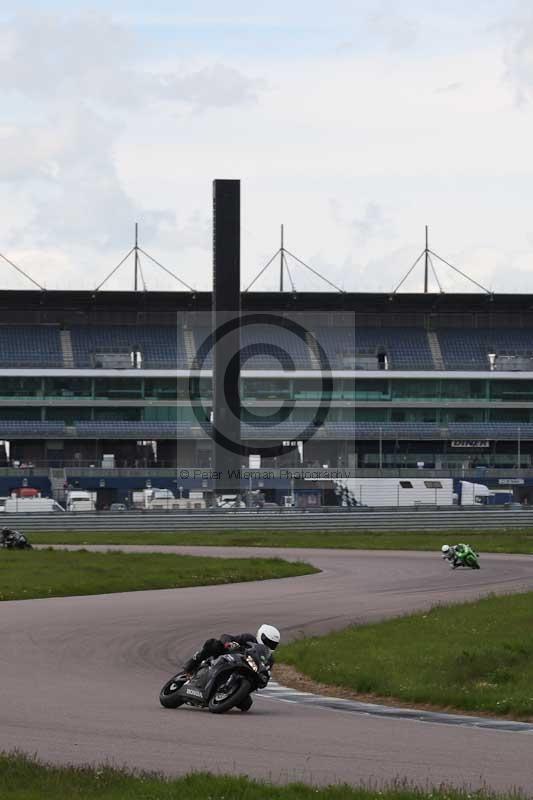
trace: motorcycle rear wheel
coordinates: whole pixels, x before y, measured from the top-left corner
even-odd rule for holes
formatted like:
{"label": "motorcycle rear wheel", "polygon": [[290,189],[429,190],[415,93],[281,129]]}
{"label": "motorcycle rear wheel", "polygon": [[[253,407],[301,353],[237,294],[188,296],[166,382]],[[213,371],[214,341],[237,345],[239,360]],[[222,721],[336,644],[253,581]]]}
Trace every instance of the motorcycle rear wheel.
{"label": "motorcycle rear wheel", "polygon": [[217,714],[228,712],[231,708],[238,706],[245,701],[245,698],[249,695],[252,688],[251,683],[245,677],[241,677],[241,681],[236,690],[222,700],[216,700],[217,691],[216,688],[211,697],[208,704],[209,712]]}
{"label": "motorcycle rear wheel", "polygon": [[179,680],[172,678],[162,688],[159,696],[160,704],[164,707],[174,709],[185,703],[185,699],[177,694],[187,679]]}

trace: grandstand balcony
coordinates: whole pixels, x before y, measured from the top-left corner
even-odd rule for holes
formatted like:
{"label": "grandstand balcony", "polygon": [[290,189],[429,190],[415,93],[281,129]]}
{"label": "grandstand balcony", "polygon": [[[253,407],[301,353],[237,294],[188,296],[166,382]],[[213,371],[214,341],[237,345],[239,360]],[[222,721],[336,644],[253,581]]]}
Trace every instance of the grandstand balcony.
{"label": "grandstand balcony", "polygon": [[[452,422],[445,425],[429,422],[366,422],[330,421],[317,428],[304,420],[273,423],[241,423],[241,435],[243,439],[257,441],[279,441],[300,439],[307,428],[307,438],[321,440],[347,440],[352,442],[381,439],[393,441],[397,439],[428,440],[483,440],[500,441],[533,440],[533,423],[493,422],[470,423]],[[92,421],[82,420],[66,423],[59,421],[19,420],[0,420],[0,441],[23,438],[48,439],[96,439],[115,440],[132,439],[145,441],[187,439],[211,439],[211,423],[155,421],[130,421],[110,420]]]}
{"label": "grandstand balcony", "polygon": [[[242,297],[243,312],[272,310],[288,320],[298,320],[308,333],[301,339],[280,326],[251,325],[240,331],[245,355],[241,384],[243,437],[248,444],[297,440],[323,396],[320,359],[310,345],[314,337],[321,346],[333,372],[333,384],[325,399],[331,408],[323,425],[315,430],[305,450],[307,459],[333,463],[376,458],[381,441],[389,458],[397,448],[412,461],[423,443],[428,452],[444,454],[447,449],[474,451],[511,459],[517,443],[533,442],[533,302],[530,296],[415,296],[249,293]],[[151,458],[138,453],[153,444],[159,464],[176,458],[176,446],[184,464],[208,462],[211,430],[196,421],[191,407],[201,402],[208,417],[211,406],[211,354],[207,355],[201,381],[190,397],[189,376],[198,349],[210,332],[210,295],[147,293],[0,292],[0,438],[22,452],[55,461],[94,462],[98,453],[116,452],[122,463]],[[254,419],[251,413],[265,413],[286,401],[295,405],[288,421],[274,425]]]}
{"label": "grandstand balcony", "polygon": [[[533,372],[533,329],[499,328],[458,329],[441,327],[431,330],[432,346],[427,331],[422,327],[382,326],[378,327],[340,326],[333,323],[328,326],[309,324],[309,338],[305,341],[281,327],[254,325],[242,328],[241,345],[246,356],[245,369],[262,371],[283,370],[318,371],[321,367],[320,361],[310,344],[313,338],[318,342],[331,369],[335,371],[376,371],[391,372],[406,371]],[[109,370],[118,372],[130,369],[149,370],[188,370],[198,366],[195,356],[210,332],[208,327],[192,323],[187,330],[181,325],[75,325],[65,328],[58,325],[0,325],[0,369],[36,369]],[[211,352],[201,365],[207,370],[212,368]]]}

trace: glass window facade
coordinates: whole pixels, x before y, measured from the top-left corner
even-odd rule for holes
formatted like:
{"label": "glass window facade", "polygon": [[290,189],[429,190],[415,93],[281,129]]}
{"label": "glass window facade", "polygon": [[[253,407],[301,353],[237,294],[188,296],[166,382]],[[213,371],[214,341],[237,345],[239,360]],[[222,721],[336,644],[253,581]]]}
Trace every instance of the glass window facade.
{"label": "glass window facade", "polygon": [[44,393],[46,397],[57,397],[74,398],[78,397],[85,398],[92,398],[93,382],[91,378],[75,377],[67,377],[54,378],[44,378]]}
{"label": "glass window facade", "polygon": [[441,409],[440,420],[443,423],[452,423],[456,422],[460,423],[483,422],[485,418],[485,413],[482,408],[468,409],[454,409]]}
{"label": "glass window facade", "polygon": [[533,401],[533,381],[527,380],[492,380],[489,382],[490,394],[490,399],[511,402],[529,402]]}
{"label": "glass window facade", "polygon": [[144,380],[144,394],[146,398],[155,399],[165,399],[169,400],[178,398],[178,381],[171,378],[166,378],[150,379],[152,378]]}
{"label": "glass window facade", "polygon": [[[241,395],[244,400],[274,400],[291,397],[292,392],[292,387],[293,381],[281,379],[246,379],[242,381]],[[315,386],[310,386],[307,390],[310,394],[314,396]],[[294,392],[302,391],[304,395],[306,390],[295,387]],[[294,383],[303,383],[296,380]],[[310,381],[313,385],[316,381]]]}
{"label": "glass window facade", "polygon": [[[202,399],[200,400],[211,399],[212,390],[211,389],[211,380],[207,378],[200,378],[198,384],[196,384],[198,388],[197,392],[192,391],[190,395],[190,399],[195,400]],[[182,399],[189,399],[189,390],[187,387],[187,395]],[[190,388],[194,388],[194,386]]]}
{"label": "glass window facade", "polygon": [[[431,423],[445,427],[451,423],[506,423],[516,425],[533,423],[533,380],[518,377],[512,380],[495,377],[481,379],[437,378],[398,378],[388,377],[334,379],[326,422],[410,422]],[[195,423],[196,419],[189,400],[189,383],[187,378],[77,377],[32,377],[0,376],[0,399],[7,405],[0,409],[0,417],[5,420],[55,420],[70,423],[78,420],[171,421]],[[273,420],[286,418],[280,407],[284,402],[294,401],[295,405],[289,418],[299,423],[312,422],[322,395],[322,381],[318,378],[268,378],[242,379],[242,400],[249,405],[243,412],[243,420],[253,422],[260,415]],[[211,379],[202,377],[196,401],[205,407],[202,413],[207,417],[211,403]],[[488,402],[498,407],[488,408]],[[51,405],[43,405],[42,398]]]}
{"label": "glass window facade", "polygon": [[[469,400],[513,402],[533,402],[533,380],[474,379],[388,378],[351,379],[347,378],[333,380],[333,389],[328,399],[359,401],[406,401]],[[0,398],[19,397],[45,397],[123,399],[189,400],[189,382],[187,378],[164,377],[160,378],[102,377],[26,377],[0,376]],[[322,382],[320,378],[298,379],[288,378],[243,379],[241,395],[244,401],[289,399],[314,401],[322,398]],[[207,399],[211,397],[211,378],[200,378],[198,398]]]}
{"label": "glass window facade", "polygon": [[367,422],[384,422],[388,421],[388,416],[387,409],[373,408],[356,408],[352,409],[342,409],[343,414],[342,419],[344,421]]}
{"label": "glass window facade", "polygon": [[153,406],[144,408],[144,420],[149,421],[189,422],[194,422],[196,419],[193,409],[189,406]]}
{"label": "glass window facade", "polygon": [[94,421],[138,421],[142,419],[142,413],[143,409],[139,407],[115,407],[105,406],[103,407],[98,407],[93,409],[94,417]]}
{"label": "glass window facade", "polygon": [[391,409],[390,414],[391,414],[390,418],[392,422],[427,422],[434,423],[438,421],[438,408],[402,408],[400,409]]}
{"label": "glass window facade", "polygon": [[[345,387],[348,392],[346,399],[365,400],[386,400],[390,399],[390,392],[389,381],[385,380],[370,379],[368,380],[355,380],[353,383],[353,394],[350,398],[350,391],[351,387]],[[344,384],[351,384],[348,380]]]}
{"label": "glass window facade", "polygon": [[484,399],[486,396],[486,381],[473,379],[474,380],[459,380],[452,379],[441,381],[441,391],[440,396],[444,399]]}
{"label": "glass window facade", "polygon": [[425,399],[429,400],[439,398],[440,392],[440,382],[437,380],[426,380],[406,379],[404,380],[392,381],[392,399],[399,399],[403,400],[416,399]]}
{"label": "glass window facade", "polygon": [[492,422],[514,422],[518,423],[522,422],[526,423],[530,421],[533,413],[530,409],[518,409],[506,408],[504,409],[489,409],[488,412],[489,420]]}
{"label": "glass window facade", "polygon": [[31,406],[27,407],[21,406],[12,407],[0,406],[0,419],[5,420],[41,420],[41,407]]}
{"label": "glass window facade", "polygon": [[38,397],[42,396],[42,379],[37,377],[22,377],[0,376],[0,397]]}
{"label": "glass window facade", "polygon": [[44,411],[45,419],[48,421],[64,421],[67,425],[71,425],[78,421],[91,421],[93,408],[86,406],[52,406],[50,407],[45,407]]}
{"label": "glass window facade", "polygon": [[96,378],[94,382],[94,394],[95,398],[125,399],[142,399],[143,395],[143,383],[142,379],[136,379],[128,378],[124,379],[118,378]]}

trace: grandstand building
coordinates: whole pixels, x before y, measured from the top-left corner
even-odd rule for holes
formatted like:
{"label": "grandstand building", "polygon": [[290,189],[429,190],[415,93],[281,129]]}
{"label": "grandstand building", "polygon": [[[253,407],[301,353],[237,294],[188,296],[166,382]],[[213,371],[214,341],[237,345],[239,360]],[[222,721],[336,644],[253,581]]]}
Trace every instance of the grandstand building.
{"label": "grandstand building", "polygon": [[[242,328],[241,345],[245,354],[241,371],[242,439],[253,453],[278,444],[277,454],[263,455],[261,465],[278,469],[287,466],[450,469],[456,475],[469,468],[483,465],[501,470],[530,467],[533,450],[533,295],[286,293],[249,292],[242,295],[242,315],[267,312],[279,318],[279,325],[250,325]],[[24,480],[48,493],[67,482],[99,489],[103,503],[150,482],[183,490],[207,485],[204,478],[180,478],[180,468],[211,467],[212,443],[210,435],[211,353],[199,363],[197,354],[210,331],[210,293],[154,292],[1,291],[0,298],[0,428],[3,495]],[[283,319],[296,320],[306,334],[297,337],[283,327]],[[114,468],[102,470],[103,456],[114,456]],[[333,381],[325,396],[322,376],[328,371]],[[200,376],[191,395],[190,373]],[[319,420],[316,410],[327,405],[327,413]],[[305,427],[312,433],[302,438]]]}

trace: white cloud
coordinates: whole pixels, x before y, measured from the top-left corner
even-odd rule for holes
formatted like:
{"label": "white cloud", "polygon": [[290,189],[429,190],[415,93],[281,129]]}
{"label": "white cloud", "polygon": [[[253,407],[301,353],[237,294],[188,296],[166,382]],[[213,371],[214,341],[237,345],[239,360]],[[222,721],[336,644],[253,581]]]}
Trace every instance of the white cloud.
{"label": "white cloud", "polygon": [[533,14],[529,11],[522,14],[517,14],[514,18],[510,18],[501,26],[504,39],[504,52],[505,76],[513,88],[517,104],[520,105],[529,101],[533,98]]}
{"label": "white cloud", "polygon": [[195,71],[175,73],[149,72],[139,62],[139,41],[130,31],[105,14],[82,13],[74,16],[60,16],[49,14],[27,14],[16,17],[0,26],[0,86],[4,91],[19,93],[29,98],[63,98],[117,111],[143,108],[162,100],[191,104],[196,108],[227,106],[255,100],[260,83],[223,64],[209,65]]}
{"label": "white cloud", "polygon": [[[130,244],[134,221],[141,219],[144,243],[168,239],[170,229],[182,248],[208,243],[204,220],[201,224],[191,208],[180,222],[173,203],[166,207],[150,194],[132,197],[116,167],[121,135],[135,127],[141,114],[153,114],[163,126],[183,121],[191,113],[249,105],[255,101],[261,84],[228,65],[207,63],[187,69],[149,70],[139,54],[139,42],[128,29],[104,14],[86,13],[67,15],[33,13],[12,18],[0,24],[0,87],[4,96],[4,124],[0,129],[0,185],[10,219],[3,225],[2,247],[18,258],[33,257],[38,247],[43,254],[38,269],[53,280],[52,264],[57,257],[57,280],[65,281],[63,252],[71,254],[73,273],[81,285],[95,285],[95,262],[111,265]],[[170,280],[159,274],[157,285],[166,285]]]}
{"label": "white cloud", "polygon": [[435,93],[442,93],[455,92],[463,88],[463,84],[460,80],[446,84],[445,86],[438,87],[435,89]]}
{"label": "white cloud", "polygon": [[416,43],[418,35],[419,24],[415,18],[404,15],[393,9],[389,5],[384,3],[379,9],[369,16],[367,25],[370,34],[383,41],[386,47],[392,50],[401,50],[412,47]]}
{"label": "white cloud", "polygon": [[[0,87],[5,98],[0,136],[0,213],[4,214],[0,248],[31,272],[33,262],[48,285],[95,286],[131,246],[134,222],[139,220],[142,246],[193,286],[207,289],[211,282],[211,180],[216,177],[243,178],[243,284],[248,283],[278,247],[279,223],[286,223],[286,245],[307,263],[347,290],[391,290],[423,247],[423,227],[430,223],[436,250],[484,283],[506,290],[533,285],[526,268],[533,256],[529,210],[523,198],[529,193],[533,108],[514,109],[502,71],[502,53],[485,35],[471,36],[471,49],[424,54],[418,52],[427,20],[418,18],[409,2],[387,19],[380,5],[371,22],[346,2],[345,35],[358,30],[364,45],[332,55],[330,42],[341,40],[329,27],[323,49],[305,51],[305,30],[298,28],[298,52],[280,54],[272,42],[252,56],[240,52],[227,62],[207,36],[194,56],[180,50],[180,21],[157,43],[147,28],[132,28],[105,15],[18,17],[0,27]],[[146,282],[150,288],[175,288],[171,278],[145,264]],[[297,288],[324,289],[319,280],[295,267]],[[127,265],[108,286],[132,285]],[[260,286],[277,286],[276,270]],[[528,49],[512,36],[515,55]]]}
{"label": "white cloud", "polygon": [[195,110],[203,110],[207,108],[220,108],[251,104],[257,100],[257,89],[266,87],[263,81],[252,81],[236,69],[218,63],[189,73],[183,76],[177,76],[161,79],[168,96],[190,103]]}
{"label": "white cloud", "polygon": [[336,200],[330,201],[333,218],[341,224],[347,226],[355,242],[360,245],[364,245],[375,239],[383,241],[390,239],[394,232],[392,221],[386,209],[380,203],[369,201],[356,217],[348,215],[347,211]]}

